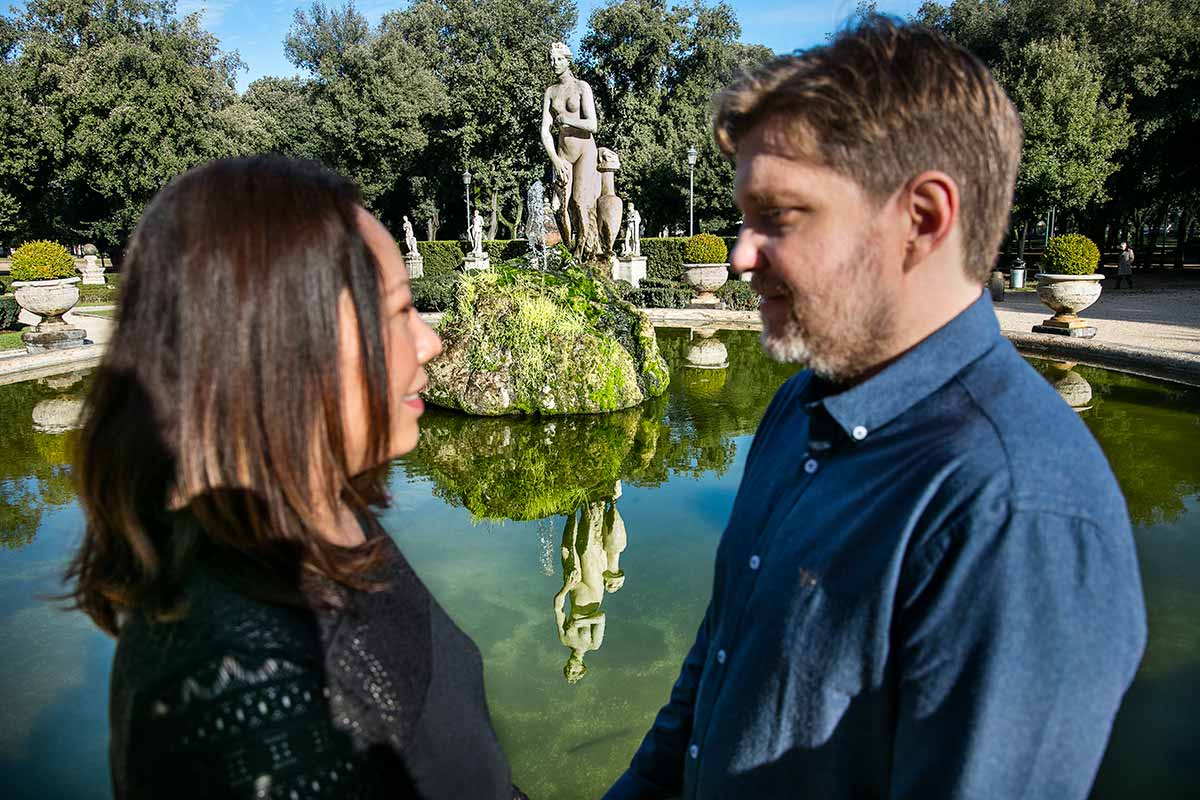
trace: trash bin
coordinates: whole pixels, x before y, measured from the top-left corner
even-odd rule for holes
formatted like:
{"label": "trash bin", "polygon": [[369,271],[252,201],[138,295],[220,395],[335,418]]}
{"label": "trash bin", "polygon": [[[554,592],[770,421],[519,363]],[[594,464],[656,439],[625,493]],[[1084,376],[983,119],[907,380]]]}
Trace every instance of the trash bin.
{"label": "trash bin", "polygon": [[1010,269],[1011,289],[1019,289],[1024,288],[1025,284],[1026,270],[1024,267],[1014,267]]}

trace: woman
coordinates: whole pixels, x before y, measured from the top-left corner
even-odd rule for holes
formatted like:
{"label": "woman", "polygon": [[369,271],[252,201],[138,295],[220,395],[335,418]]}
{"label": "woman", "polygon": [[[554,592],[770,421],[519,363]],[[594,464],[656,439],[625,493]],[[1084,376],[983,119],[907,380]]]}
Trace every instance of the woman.
{"label": "woman", "polygon": [[425,364],[441,352],[441,341],[414,310],[402,257],[390,234],[364,209],[353,185],[316,166],[269,157],[207,163],[172,181],[148,206],[126,252],[120,321],[92,386],[78,452],[78,475],[88,531],[68,573],[74,602],[118,640],[111,686],[111,766],[116,797],[519,797],[488,718],[479,651],[435,602],[371,512],[386,501],[383,466],[417,444]]}
{"label": "woman", "polygon": [[556,217],[562,238],[578,259],[597,254],[600,248],[595,204],[601,193],[601,181],[597,166],[597,147],[594,136],[598,127],[595,105],[590,84],[574,77],[570,70],[571,50],[560,41],[551,45],[549,60],[558,81],[545,89],[541,133],[542,142],[554,168],[554,189],[558,202]]}

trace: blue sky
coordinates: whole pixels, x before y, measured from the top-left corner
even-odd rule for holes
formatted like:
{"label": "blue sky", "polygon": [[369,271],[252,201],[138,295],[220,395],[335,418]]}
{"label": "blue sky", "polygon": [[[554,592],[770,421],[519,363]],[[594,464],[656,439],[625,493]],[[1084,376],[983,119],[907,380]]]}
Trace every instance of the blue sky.
{"label": "blue sky", "polygon": [[[218,36],[225,50],[238,50],[248,69],[239,75],[239,89],[243,89],[252,81],[265,75],[290,76],[297,71],[284,57],[283,40],[296,8],[308,8],[311,3],[288,0],[179,0],[178,7],[181,14],[200,12],[206,28]],[[742,41],[763,44],[780,53],[822,42],[855,8],[856,0],[731,0],[743,28]],[[374,23],[388,10],[405,7],[405,0],[358,0],[357,8]],[[920,0],[879,0],[880,11],[905,16],[915,12]],[[581,22],[572,41],[577,41],[592,10],[603,5],[606,0],[577,0]],[[340,5],[342,0],[326,0],[332,5]]]}

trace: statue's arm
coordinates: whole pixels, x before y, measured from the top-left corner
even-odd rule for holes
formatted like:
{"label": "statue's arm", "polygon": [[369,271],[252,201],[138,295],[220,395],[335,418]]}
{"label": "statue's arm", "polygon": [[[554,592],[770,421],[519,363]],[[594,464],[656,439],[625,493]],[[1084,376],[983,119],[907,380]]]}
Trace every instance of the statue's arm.
{"label": "statue's arm", "polygon": [[562,161],[557,152],[552,127],[554,121],[551,109],[550,87],[548,87],[544,94],[541,134],[542,143],[552,163],[557,167]]}

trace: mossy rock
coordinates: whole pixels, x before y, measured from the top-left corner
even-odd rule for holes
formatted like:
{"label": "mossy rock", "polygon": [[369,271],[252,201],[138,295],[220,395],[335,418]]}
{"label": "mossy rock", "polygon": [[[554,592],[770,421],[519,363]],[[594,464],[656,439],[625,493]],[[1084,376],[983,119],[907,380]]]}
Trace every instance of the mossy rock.
{"label": "mossy rock", "polygon": [[645,314],[621,298],[611,283],[576,266],[548,273],[529,270],[515,262],[463,276],[458,286],[456,301],[437,328],[444,342],[444,354],[428,366],[429,385],[424,394],[429,403],[478,415],[538,414],[553,415],[608,412],[628,408],[667,391],[669,370],[658,349],[653,325]]}

